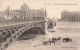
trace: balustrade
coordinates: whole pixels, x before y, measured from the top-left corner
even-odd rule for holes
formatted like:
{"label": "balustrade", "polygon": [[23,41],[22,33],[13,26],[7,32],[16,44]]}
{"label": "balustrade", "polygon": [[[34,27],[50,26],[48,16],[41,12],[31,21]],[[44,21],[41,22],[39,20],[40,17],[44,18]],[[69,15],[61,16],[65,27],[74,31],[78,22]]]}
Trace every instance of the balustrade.
{"label": "balustrade", "polygon": [[7,20],[3,19],[5,20],[0,20],[0,24],[4,25],[7,24],[5,25],[13,24],[14,22],[14,24],[18,23],[22,23],[31,21],[35,21],[44,20],[43,18],[34,18],[36,19],[33,18],[31,19],[9,19]]}

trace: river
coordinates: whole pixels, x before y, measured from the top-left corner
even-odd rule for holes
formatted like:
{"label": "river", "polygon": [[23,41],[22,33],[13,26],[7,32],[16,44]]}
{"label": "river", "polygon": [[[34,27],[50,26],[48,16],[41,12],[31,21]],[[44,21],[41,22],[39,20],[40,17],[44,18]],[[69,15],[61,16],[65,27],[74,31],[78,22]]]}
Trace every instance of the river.
{"label": "river", "polygon": [[[74,34],[75,36],[72,37],[71,35],[73,35],[72,33],[71,34],[64,34],[64,33],[60,33],[60,32],[48,32],[48,34],[44,35],[43,34],[24,34],[20,36],[16,41],[15,43],[12,43],[6,50],[80,50],[80,48],[79,48],[80,46],[79,45],[80,45],[80,38],[79,35],[76,33],[76,34]],[[43,44],[43,41],[48,41],[49,40],[49,38],[56,37],[57,38],[57,37],[60,37],[63,38],[63,37],[69,37],[73,39],[73,42],[65,43],[61,41],[61,42],[57,42],[55,45],[53,43],[50,45],[50,44],[46,45]],[[76,35],[77,34],[77,35]]]}

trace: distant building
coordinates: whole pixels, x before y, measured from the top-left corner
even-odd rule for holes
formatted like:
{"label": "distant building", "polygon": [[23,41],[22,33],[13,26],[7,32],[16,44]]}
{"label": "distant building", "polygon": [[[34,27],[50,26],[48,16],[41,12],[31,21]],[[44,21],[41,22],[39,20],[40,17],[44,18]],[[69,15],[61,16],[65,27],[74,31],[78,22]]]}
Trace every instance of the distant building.
{"label": "distant building", "polygon": [[56,22],[56,27],[57,31],[59,31],[63,33],[78,33],[78,32],[80,29],[80,12],[75,12],[63,11],[61,14],[61,19],[58,19],[60,20]]}
{"label": "distant building", "polygon": [[33,18],[44,18],[45,17],[45,13],[46,13],[44,9],[32,10],[28,7],[30,6],[26,6],[28,5],[24,3],[21,7],[21,9],[17,10],[11,10],[8,8],[7,7],[6,11],[0,11],[0,17],[5,17],[3,18],[7,17],[5,18],[16,19],[20,19]]}
{"label": "distant building", "polygon": [[61,21],[74,22],[80,22],[80,12],[75,12],[63,11],[61,14]]}

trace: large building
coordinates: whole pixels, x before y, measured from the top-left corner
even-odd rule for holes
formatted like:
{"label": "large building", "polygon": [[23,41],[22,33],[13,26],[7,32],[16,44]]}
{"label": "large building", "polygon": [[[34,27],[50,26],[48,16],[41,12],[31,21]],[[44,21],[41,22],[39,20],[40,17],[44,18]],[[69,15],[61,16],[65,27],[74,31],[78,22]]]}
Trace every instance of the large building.
{"label": "large building", "polygon": [[61,14],[61,20],[57,21],[56,24],[56,30],[61,32],[64,33],[76,33],[80,32],[80,12],[75,12],[63,11]]}
{"label": "large building", "polygon": [[42,9],[34,10],[30,9],[28,5],[24,3],[19,10],[11,10],[8,8],[4,11],[0,11],[0,18],[4,18],[3,17],[6,19],[21,19],[32,18],[36,18],[34,17],[39,18],[44,18],[45,17],[45,13],[46,13],[44,9]]}
{"label": "large building", "polygon": [[61,21],[74,22],[80,22],[80,12],[75,12],[63,11],[61,14]]}

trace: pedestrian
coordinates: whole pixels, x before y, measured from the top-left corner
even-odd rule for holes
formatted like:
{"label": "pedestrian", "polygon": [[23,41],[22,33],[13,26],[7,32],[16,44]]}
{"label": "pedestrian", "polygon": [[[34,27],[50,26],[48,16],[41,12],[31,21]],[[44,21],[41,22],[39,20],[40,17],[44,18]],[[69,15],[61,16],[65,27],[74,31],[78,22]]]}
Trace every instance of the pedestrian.
{"label": "pedestrian", "polygon": [[52,41],[51,38],[49,40],[51,46]]}

